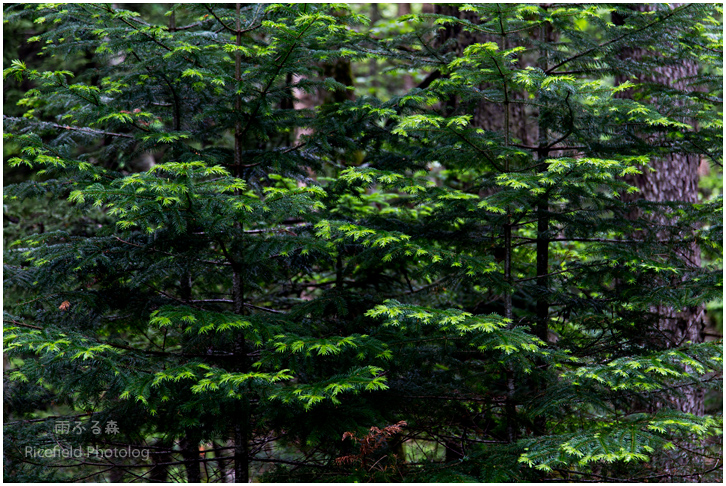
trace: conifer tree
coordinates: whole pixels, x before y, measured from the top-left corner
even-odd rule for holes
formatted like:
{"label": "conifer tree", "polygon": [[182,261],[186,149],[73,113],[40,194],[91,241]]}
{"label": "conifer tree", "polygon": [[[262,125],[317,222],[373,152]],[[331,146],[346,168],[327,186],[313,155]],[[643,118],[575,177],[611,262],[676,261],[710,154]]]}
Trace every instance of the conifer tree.
{"label": "conifer tree", "polygon": [[[693,35],[703,31],[706,16],[693,5],[660,10],[654,15],[637,16],[624,29],[605,22],[594,7],[491,6],[468,7],[474,18],[437,18],[436,22],[454,25],[453,31],[469,31],[468,36],[500,37],[499,43],[472,43],[454,60],[451,49],[432,56],[437,41],[422,42],[423,63],[439,67],[440,77],[419,94],[417,111],[399,120],[397,132],[421,143],[433,154],[421,158],[440,162],[457,185],[471,192],[457,197],[480,202],[454,209],[449,201],[431,214],[427,235],[448,235],[445,246],[470,244],[465,254],[475,254],[487,240],[503,260],[503,273],[487,276],[492,283],[475,282],[501,302],[497,315],[512,315],[552,348],[584,356],[569,388],[558,369],[562,359],[534,355],[532,365],[543,374],[530,381],[515,365],[499,368],[502,414],[508,430],[501,438],[521,437],[523,420],[535,437],[518,442],[531,448],[518,459],[547,472],[554,466],[640,458],[637,448],[647,440],[630,429],[632,443],[629,448],[602,440],[622,433],[601,433],[597,419],[591,428],[550,428],[577,410],[599,409],[606,404],[619,412],[643,408],[657,416],[679,406],[670,400],[690,385],[685,382],[659,386],[660,392],[643,397],[634,390],[614,402],[593,387],[582,401],[580,376],[587,376],[588,365],[598,364],[592,379],[606,383],[599,374],[622,359],[661,359],[672,354],[659,335],[663,332],[652,306],[682,308],[713,299],[720,295],[720,271],[696,268],[680,256],[696,240],[719,249],[720,201],[713,206],[713,218],[695,214],[706,206],[675,200],[663,204],[625,203],[624,193],[635,190],[621,181],[651,157],[672,151],[707,158],[709,150],[685,148],[704,139],[714,143],[715,153],[720,153],[720,115],[711,103],[720,99],[720,81],[698,93],[708,83],[709,75],[681,80],[688,89],[677,92],[669,84],[647,84],[650,96],[638,102],[617,100],[613,94],[629,88],[629,83],[610,89],[592,77],[634,75],[645,68],[617,57],[625,44],[659,53],[654,63],[684,62],[683,44],[691,46],[694,62],[703,62],[712,42]],[[540,127],[537,144],[514,138],[511,123],[511,104],[525,103],[531,126]],[[472,114],[482,102],[500,105],[502,130],[471,127]],[[596,466],[588,471],[565,467],[563,473],[608,475],[608,467]],[[462,278],[450,300],[463,305],[466,278]],[[519,265],[512,298],[506,297],[513,280],[507,263]],[[598,38],[588,37],[583,20],[591,17]],[[682,44],[661,45],[674,32],[681,32]],[[679,214],[696,216],[697,225],[676,221]],[[552,28],[561,42],[550,43],[542,31]],[[699,353],[707,347],[693,344],[678,350]],[[643,208],[636,223],[625,222],[637,207]],[[528,91],[530,103],[512,95],[522,90]],[[604,388],[612,390],[630,389],[618,381]],[[534,66],[525,61],[534,54],[540,56]],[[624,477],[638,476],[632,464]],[[669,373],[649,365],[649,373]],[[509,386],[513,370],[519,386]],[[713,346],[715,363],[719,362],[720,350]],[[715,278],[703,287],[705,273]],[[682,477],[696,479],[693,468]],[[631,238],[636,232],[646,241]],[[586,445],[597,438],[602,444]],[[516,404],[507,411],[509,400]]]}
{"label": "conifer tree", "polygon": [[[38,170],[37,179],[4,188],[9,202],[50,195],[93,224],[24,236],[5,249],[5,347],[12,366],[6,380],[5,478],[18,481],[86,479],[247,482],[253,476],[276,481],[354,481],[715,480],[721,476],[720,416],[689,414],[673,404],[673,396],[721,389],[722,342],[665,344],[653,308],[693,308],[721,298],[722,201],[635,200],[626,176],[648,171],[651,159],[673,151],[721,165],[720,8],[694,4],[629,12],[624,25],[609,21],[623,6],[496,4],[462,6],[468,15],[406,15],[401,36],[383,38],[366,34],[365,18],[344,5],[188,4],[172,6],[163,19],[98,3],[10,6],[5,16],[54,24],[37,39],[51,57],[93,52],[97,70],[37,72],[18,59],[3,74],[35,83],[22,100],[26,116],[5,118],[6,139],[23,149],[9,164]],[[350,95],[351,87],[327,76],[324,68],[373,58],[401,71],[428,74],[421,86],[386,100]],[[613,82],[651,67],[692,61],[706,70],[677,84]],[[150,454],[134,457],[68,459],[27,455],[25,451],[120,446]],[[297,93],[337,92],[320,107],[295,107]],[[444,26],[475,41],[453,50]],[[502,117],[494,123],[472,120],[482,105]],[[632,44],[651,54],[636,62],[621,55]],[[682,256],[696,245],[706,256],[694,266]],[[537,137],[525,141],[515,123],[538,127]],[[155,159],[148,169],[127,165],[147,152]],[[120,434],[94,432],[94,426],[114,424]],[[678,472],[663,468],[673,458],[684,466]],[[618,97],[630,88],[644,96]]]}
{"label": "conifer tree", "polygon": [[[645,171],[640,174],[628,176],[628,180],[640,190],[630,198],[642,197],[652,201],[676,200],[693,203],[698,202],[698,181],[702,158],[699,154],[672,152],[653,160],[654,171]],[[666,341],[671,346],[677,346],[683,342],[703,342],[704,314],[704,306],[692,306],[688,308],[660,308],[655,313],[659,319],[658,326],[664,333]],[[685,60],[676,65],[665,65],[647,69],[647,62],[642,62],[643,68],[636,79],[641,83],[653,83],[666,87],[677,87],[682,90],[698,75],[699,65],[693,60]],[[691,390],[682,397],[674,398],[681,409],[698,414],[703,414],[704,398],[700,390]],[[683,249],[682,258],[692,266],[700,266],[701,254],[699,246],[693,243],[690,249]],[[641,59],[644,55],[637,46],[631,46],[622,51],[620,56]],[[623,25],[628,21],[625,9],[613,15],[615,25]],[[647,11],[652,7],[645,5],[629,6],[629,9]],[[658,92],[639,92],[637,96],[657,97]],[[621,95],[634,95],[633,90],[629,90]],[[617,83],[626,79],[616,78]],[[664,103],[656,98],[656,103]]]}
{"label": "conifer tree", "polygon": [[[341,393],[384,388],[383,370],[371,363],[385,358],[386,350],[374,339],[355,333],[340,335],[299,311],[295,318],[287,316],[301,292],[296,282],[313,269],[323,273],[332,257],[327,245],[310,237],[325,194],[309,177],[333,151],[309,139],[294,142],[293,130],[317,124],[310,112],[281,107],[294,90],[346,89],[332,80],[313,81],[315,62],[352,55],[343,48],[355,39],[344,26],[361,20],[351,14],[332,15],[340,6],[288,6],[238,5],[235,9],[198,5],[172,10],[168,26],[149,24],[133,12],[102,5],[40,6],[38,16],[59,26],[42,37],[50,54],[61,55],[91,46],[106,61],[93,80],[73,82],[70,72],[33,72],[18,60],[6,72],[6,76],[25,76],[39,85],[23,102],[47,113],[62,113],[56,123],[42,125],[32,113],[29,121],[10,119],[13,139],[23,146],[23,155],[10,163],[44,167],[48,181],[23,183],[5,193],[12,198],[47,192],[74,202],[79,211],[92,213],[96,207],[114,219],[92,235],[60,231],[30,236],[10,251],[10,261],[33,262],[32,268],[9,266],[5,284],[35,296],[14,306],[5,321],[20,326],[8,345],[11,352],[39,352],[42,358],[12,376],[16,381],[36,384],[47,368],[53,371],[41,382],[66,399],[74,410],[91,413],[89,420],[115,421],[130,442],[142,438],[145,445],[161,452],[178,442],[189,482],[200,480],[199,444],[217,438],[232,439],[235,479],[246,483],[251,443],[264,444],[264,425],[326,400],[336,404]],[[139,154],[153,152],[158,163],[147,171],[128,174],[108,162],[114,153]],[[311,75],[292,87],[287,80],[290,73]],[[88,445],[98,438],[88,432],[77,439]],[[54,438],[51,430],[43,439],[29,438],[35,445]],[[327,355],[344,354],[332,368]],[[97,153],[78,148],[98,146],[99,138],[104,140]]]}

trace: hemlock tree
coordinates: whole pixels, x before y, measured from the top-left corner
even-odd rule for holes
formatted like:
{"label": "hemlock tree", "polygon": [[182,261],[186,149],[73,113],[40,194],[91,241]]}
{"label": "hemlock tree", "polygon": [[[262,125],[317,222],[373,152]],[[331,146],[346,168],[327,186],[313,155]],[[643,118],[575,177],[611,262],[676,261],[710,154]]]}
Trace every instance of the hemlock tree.
{"label": "hemlock tree", "polygon": [[[100,206],[116,221],[93,234],[45,233],[26,240],[10,254],[34,261],[34,270],[8,270],[6,283],[44,296],[19,305],[6,318],[30,331],[9,337],[9,351],[41,350],[42,358],[13,376],[21,382],[38,383],[39,376],[53,370],[42,382],[68,400],[75,411],[93,411],[88,423],[115,421],[128,442],[161,453],[180,449],[188,481],[200,481],[199,441],[231,439],[235,480],[247,483],[249,457],[271,440],[275,425],[325,399],[337,404],[340,393],[385,387],[381,368],[371,365],[390,354],[377,340],[353,332],[339,337],[328,323],[311,321],[310,311],[289,318],[298,280],[312,271],[324,271],[331,257],[328,245],[309,236],[326,193],[308,177],[333,150],[309,139],[296,142],[291,134],[300,126],[328,132],[325,118],[314,119],[309,111],[280,108],[296,89],[346,89],[332,81],[286,83],[289,73],[314,75],[311,66],[330,57],[340,57],[345,44],[355,41],[345,23],[359,21],[354,15],[331,15],[341,7],[238,5],[236,10],[189,5],[184,26],[173,12],[168,27],[150,26],[132,12],[103,6],[40,7],[47,22],[60,21],[47,37],[50,50],[59,55],[91,46],[107,60],[92,82],[70,82],[70,72],[35,73],[18,61],[5,74],[27,76],[39,84],[24,102],[63,113],[51,127],[13,119],[25,156],[10,163],[43,164],[52,180],[17,185],[13,196],[50,192],[76,203],[82,212]],[[152,151],[159,163],[144,173],[126,174],[104,164],[105,154]],[[353,409],[329,422],[332,431],[355,427]],[[48,430],[43,438],[29,436],[33,446],[56,440]],[[89,445],[101,437],[89,430],[77,440]],[[100,155],[78,149],[101,144]],[[40,135],[61,130],[49,144]],[[16,442],[18,460],[22,462],[24,441]],[[311,433],[300,423],[300,432],[286,431],[287,436]],[[292,380],[296,384],[280,387],[275,384]],[[343,354],[333,363],[326,355]],[[35,325],[23,320],[33,314]]]}
{"label": "hemlock tree", "polygon": [[[666,343],[653,310],[697,307],[721,297],[721,201],[633,200],[627,176],[649,170],[650,159],[673,152],[721,164],[720,78],[701,75],[672,84],[611,81],[641,73],[637,62],[622,57],[623,48],[637,44],[653,66],[689,62],[720,75],[720,12],[714,5],[663,6],[646,13],[629,9],[627,23],[608,21],[621,7],[596,6],[474,5],[465,16],[404,16],[404,34],[389,39],[366,35],[365,18],[337,5],[182,5],[171,8],[163,24],[139,13],[102,5],[12,6],[7,13],[58,24],[40,37],[49,55],[94,52],[101,67],[91,72],[35,72],[17,60],[4,72],[36,83],[22,102],[30,111],[22,118],[5,118],[6,137],[23,149],[10,163],[41,169],[39,179],[5,188],[6,201],[51,194],[99,223],[87,228],[27,235],[6,249],[5,347],[12,366],[5,381],[11,417],[6,423],[5,478],[17,480],[103,478],[118,480],[246,481],[266,463],[274,465],[262,479],[281,481],[390,480],[424,481],[641,480],[715,480],[721,476],[720,415],[695,415],[679,410],[672,398],[721,388],[722,343]],[[325,76],[325,67],[374,58],[404,71],[429,73],[421,86],[388,100],[341,95],[350,87]],[[77,447],[118,448],[120,444],[149,455],[123,458],[29,458],[24,451]],[[294,97],[326,89],[340,93],[323,106],[294,110]],[[135,173],[118,165],[153,153],[154,166]],[[477,41],[457,51],[443,26]],[[484,105],[501,119],[472,122],[472,114]],[[696,245],[705,253],[700,265],[683,258]],[[58,421],[78,425],[79,433],[62,434]],[[538,128],[526,141],[516,125]],[[119,435],[93,429],[112,421]],[[37,473],[36,464],[66,466]],[[664,467],[675,459],[683,466],[676,472]],[[618,97],[627,89],[643,96]]]}

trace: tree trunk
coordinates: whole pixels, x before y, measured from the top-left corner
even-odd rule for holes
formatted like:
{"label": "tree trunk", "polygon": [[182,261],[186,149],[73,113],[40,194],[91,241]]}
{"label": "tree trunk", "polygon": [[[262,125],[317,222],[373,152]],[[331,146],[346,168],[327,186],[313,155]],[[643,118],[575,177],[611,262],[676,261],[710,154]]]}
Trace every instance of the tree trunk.
{"label": "tree trunk", "polygon": [[[168,482],[168,466],[163,463],[167,463],[172,462],[171,455],[165,452],[157,452],[152,450],[151,458],[154,465],[151,469],[148,476],[150,482],[159,483]],[[162,449],[166,449],[170,445],[162,441],[158,441],[155,445]]]}
{"label": "tree trunk", "polygon": [[[246,395],[238,401],[235,412],[235,423],[233,433],[235,482],[247,483],[249,479],[248,435],[249,423],[249,409]],[[239,255],[235,255],[233,260],[229,258],[233,273],[232,278],[233,310],[235,314],[244,315],[245,311],[244,302],[244,279]],[[247,372],[246,343],[243,331],[239,331],[234,341],[234,371],[240,373]],[[234,160],[236,177],[241,177],[243,134],[241,124],[238,120],[235,125],[235,133]],[[236,45],[241,47],[242,39],[240,16],[241,4],[236,2]],[[241,55],[238,51],[235,57],[235,78],[237,82],[241,82]],[[242,99],[238,96],[235,101],[235,111],[242,112]],[[242,222],[236,222],[235,227],[242,232],[243,228]]]}
{"label": "tree trunk", "polygon": [[181,453],[184,459],[184,465],[187,477],[187,482],[192,483],[197,483],[201,482],[201,472],[200,468],[198,444],[199,442],[195,437],[188,435],[184,438],[183,438],[180,444],[181,449]]}
{"label": "tree trunk", "polygon": [[[471,125],[490,131],[502,133],[506,144],[519,143],[533,147],[541,142],[541,135],[536,113],[526,111],[526,105],[518,102],[527,99],[527,93],[506,90],[504,105],[480,100],[474,105],[467,108],[466,112],[472,114]],[[500,35],[475,34],[463,30],[459,24],[449,25],[441,32],[435,45],[441,46],[448,42],[454,41],[450,49],[460,55],[467,46],[477,43],[494,42],[503,50],[514,47],[514,43],[504,32]],[[545,239],[549,224],[547,200],[545,196],[538,206],[537,276],[548,274],[549,241]],[[516,402],[514,398],[516,377],[513,369],[508,369],[505,375],[508,399],[505,408],[507,427],[507,437],[510,442],[517,441],[519,434],[517,419]],[[537,318],[532,327],[536,335],[545,341],[547,336],[547,321],[549,306],[545,298],[540,298],[537,303]],[[504,280],[511,283],[512,227],[508,222],[504,228],[502,237],[504,241]],[[457,6],[434,4],[434,13],[465,19],[475,24],[480,23],[476,13],[461,11]],[[513,311],[512,294],[507,292],[504,296],[504,317],[513,321]],[[547,277],[538,277],[538,285],[548,285]],[[449,103],[452,110],[456,108],[459,100],[453,100]],[[520,65],[529,64],[530,59],[520,59]],[[505,164],[506,172],[510,169],[508,160]],[[533,35],[546,35],[534,31]],[[447,445],[447,455],[451,451]],[[551,27],[547,32],[551,35]]]}
{"label": "tree trunk", "polygon": [[[487,130],[503,133],[507,146],[511,143],[519,143],[527,146],[545,148],[548,143],[547,129],[541,125],[536,108],[529,108],[522,102],[528,98],[528,93],[507,90],[505,104],[481,101],[466,111],[473,115],[471,125]],[[536,305],[536,320],[532,327],[535,334],[543,341],[547,341],[548,331],[549,304],[546,293],[549,286],[548,274],[549,270],[549,202],[546,193],[537,205],[537,248],[536,267],[537,283],[543,293],[538,299]],[[476,43],[495,42],[501,51],[516,47],[514,40],[503,32],[499,35],[475,34],[463,31],[459,25],[449,25],[440,37],[440,45],[454,38],[456,44],[452,47],[458,55],[469,45]],[[434,4],[435,13],[466,19],[475,24],[480,22],[475,13],[460,11],[458,7]],[[539,29],[535,29],[529,34],[534,38],[545,39],[549,42],[554,42],[556,34],[549,24],[543,24]],[[506,227],[504,236],[505,244],[505,279],[509,280],[511,252],[511,229]],[[523,56],[519,60],[519,68],[536,64],[535,56]],[[511,294],[505,297],[505,317],[512,318]],[[544,159],[549,155],[546,150],[537,150],[537,159]],[[540,52],[540,61],[546,63],[546,57]],[[512,381],[513,377],[509,375],[508,382]],[[537,67],[547,69],[541,65]]]}
{"label": "tree trunk", "polygon": [[[373,93],[377,94],[379,83],[376,77],[378,73],[378,63],[376,58],[373,57],[368,60],[369,66],[369,83],[372,89]],[[370,26],[373,27],[375,23],[381,19],[381,15],[378,3],[370,3],[370,11],[369,15],[370,19]]]}
{"label": "tree trunk", "polygon": [[[410,74],[402,74],[401,77],[402,83],[401,88],[403,92],[408,92],[413,89],[416,85],[413,78]],[[397,16],[400,17],[404,15],[412,14],[411,3],[397,3]]]}
{"label": "tree trunk", "polygon": [[223,483],[227,482],[227,466],[223,451],[224,443],[218,441],[214,441],[213,444],[214,448],[214,452],[218,471],[218,479],[214,482],[219,482]]}

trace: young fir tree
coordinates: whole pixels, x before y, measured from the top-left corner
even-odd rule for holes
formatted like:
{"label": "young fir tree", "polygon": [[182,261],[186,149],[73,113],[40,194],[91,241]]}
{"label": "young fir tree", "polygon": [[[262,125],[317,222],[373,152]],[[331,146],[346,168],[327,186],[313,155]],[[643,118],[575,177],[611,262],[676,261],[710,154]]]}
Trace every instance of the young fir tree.
{"label": "young fir tree", "polygon": [[[233,458],[235,480],[247,482],[250,457],[271,440],[274,430],[305,450],[308,434],[337,439],[365,410],[343,410],[324,427],[310,427],[296,415],[323,401],[338,404],[340,394],[386,387],[380,366],[389,352],[379,341],[317,318],[325,302],[304,309],[303,283],[334,266],[335,250],[313,236],[312,225],[323,215],[325,192],[309,176],[325,162],[337,158],[336,149],[309,136],[295,140],[295,130],[331,131],[330,121],[309,111],[289,108],[293,90],[346,89],[331,79],[316,81],[315,63],[355,54],[347,45],[357,38],[346,25],[362,21],[339,6],[289,6],[237,5],[236,9],[191,5],[170,11],[168,25],[151,25],[133,12],[102,5],[33,6],[21,12],[58,25],[42,37],[48,54],[61,56],[81,50],[101,56],[101,67],[85,80],[75,81],[69,71],[34,72],[17,60],[4,75],[25,77],[38,85],[22,101],[33,109],[23,120],[9,119],[9,138],[22,146],[22,155],[10,163],[43,167],[44,182],[25,182],[5,191],[9,199],[49,193],[75,203],[77,210],[113,219],[90,233],[48,232],[19,240],[7,255],[6,286],[32,297],[10,305],[6,313],[8,352],[26,359],[10,378],[23,394],[47,392],[58,396],[74,415],[81,413],[85,434],[59,438],[50,421],[13,424],[5,433],[17,439],[6,455],[10,477],[22,479],[34,461],[24,461],[24,446],[45,447],[61,439],[63,445],[103,445],[119,438],[91,432],[92,423],[116,422],[125,442],[165,456],[178,450],[183,459],[187,481],[200,481],[199,445],[215,439],[231,443],[215,452]],[[151,151],[157,163],[147,171],[132,173],[119,169],[118,154],[140,156]],[[171,479],[172,469],[156,466],[156,479]],[[43,113],[61,113],[54,123],[42,123]],[[289,83],[290,74],[306,76],[296,84]],[[102,460],[93,473],[108,469]]]}
{"label": "young fir tree", "polygon": [[[52,194],[99,220],[99,228],[28,235],[6,253],[6,289],[23,299],[5,305],[5,344],[14,366],[6,395],[19,396],[6,427],[6,478],[31,479],[31,464],[65,465],[51,479],[67,479],[122,470],[114,479],[247,480],[250,465],[277,463],[268,480],[514,481],[546,479],[714,479],[720,475],[720,450],[712,443],[721,419],[680,412],[672,401],[686,390],[720,388],[721,343],[671,344],[662,338],[655,309],[694,307],[720,297],[721,202],[629,201],[625,176],[648,169],[649,158],[674,151],[721,162],[720,80],[704,74],[672,87],[654,83],[638,86],[638,100],[617,97],[634,83],[611,86],[614,76],[640,75],[644,67],[690,61],[719,74],[721,36],[712,6],[691,5],[628,13],[627,23],[609,23],[612,6],[467,5],[467,17],[429,16],[404,18],[413,28],[399,38],[378,40],[348,27],[364,20],[334,5],[242,5],[234,7],[186,5],[172,9],[164,26],[131,12],[100,5],[33,6],[19,13],[59,24],[42,37],[55,55],[95,50],[101,69],[72,80],[67,72],[35,72],[16,61],[4,75],[27,77],[38,85],[23,102],[34,110],[23,120],[6,120],[6,132],[24,151],[12,163],[42,168],[44,179],[6,188],[6,199]],[[293,109],[300,91],[341,90],[346,86],[318,75],[339,59],[359,60],[367,56],[430,74],[418,88],[387,101],[342,96],[314,109]],[[148,459],[76,462],[24,456],[25,447],[48,448],[126,443],[152,452]],[[62,406],[65,419],[87,427],[86,433],[59,435],[52,426],[57,417],[37,416],[38,404],[49,399]],[[145,172],[127,173],[115,157],[152,152],[157,163]],[[93,434],[92,423],[116,421],[123,438]],[[454,50],[442,26],[479,41]],[[632,62],[620,54],[631,44],[658,55]],[[697,244],[708,258],[700,267],[682,257]],[[538,130],[533,142],[521,139],[513,122]],[[497,122],[471,121],[483,108],[501,117]],[[663,466],[674,459],[685,466],[675,473]],[[44,114],[61,114],[48,124]]]}

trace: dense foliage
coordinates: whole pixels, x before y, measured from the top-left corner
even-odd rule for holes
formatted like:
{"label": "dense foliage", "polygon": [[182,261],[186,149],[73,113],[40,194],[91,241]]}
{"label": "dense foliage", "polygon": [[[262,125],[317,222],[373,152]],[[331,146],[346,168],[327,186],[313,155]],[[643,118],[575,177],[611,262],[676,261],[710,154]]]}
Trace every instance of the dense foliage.
{"label": "dense foliage", "polygon": [[[663,316],[721,304],[722,200],[717,187],[698,202],[641,200],[631,179],[659,157],[677,153],[702,160],[720,174],[722,150],[721,11],[716,5],[661,5],[647,12],[625,6],[498,4],[461,6],[462,16],[421,13],[371,27],[361,8],[330,4],[189,4],[128,10],[105,4],[10,5],[4,20],[48,25],[35,38],[53,69],[35,69],[27,59],[5,65],[4,78],[27,83],[19,112],[5,117],[5,143],[17,150],[8,166],[33,168],[24,181],[5,187],[5,201],[17,238],[5,250],[5,480],[17,481],[100,480],[207,481],[358,481],[717,480],[721,477],[721,407],[703,402],[721,393],[722,343],[675,339]],[[382,100],[355,89],[353,72],[374,65],[376,83],[416,72],[417,87],[403,92],[393,83]],[[699,65],[699,75],[670,85],[646,78],[651,71],[681,63]],[[33,198],[55,207],[61,219],[15,228]],[[89,449],[146,451],[135,456],[100,457]],[[83,458],[36,454],[82,447]],[[632,45],[647,53],[638,59],[626,54]]]}

